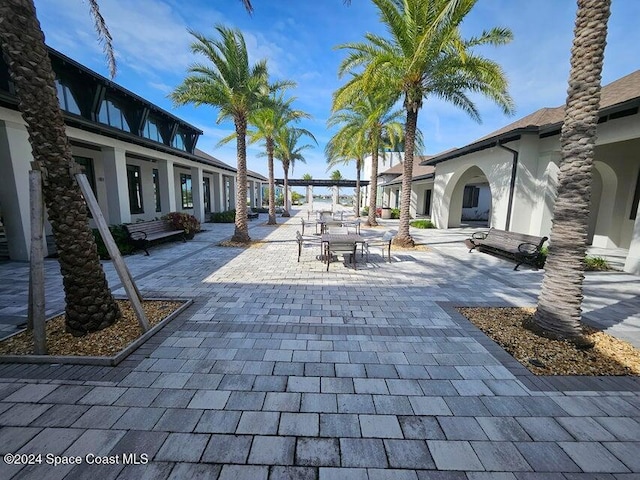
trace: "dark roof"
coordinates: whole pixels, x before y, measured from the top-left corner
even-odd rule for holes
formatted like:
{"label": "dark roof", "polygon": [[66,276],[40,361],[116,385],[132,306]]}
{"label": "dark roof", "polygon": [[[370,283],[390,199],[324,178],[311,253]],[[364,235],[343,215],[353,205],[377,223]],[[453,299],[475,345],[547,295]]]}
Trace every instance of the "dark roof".
{"label": "dark roof", "polygon": [[[415,156],[413,164],[413,169],[412,180],[424,179],[433,176],[435,170],[435,166],[423,165],[422,163],[433,157],[431,156]],[[395,175],[397,176],[383,185],[389,185],[402,183],[404,167],[404,163],[402,161],[378,175],[380,176]]]}
{"label": "dark roof", "polygon": [[203,163],[207,163],[207,164],[231,171],[236,172],[236,168],[233,167],[205,152],[197,148],[196,148],[194,152],[195,156],[196,156],[203,160]]}
{"label": "dark roof", "polygon": [[254,178],[264,181],[268,181],[268,178],[259,173],[249,170],[247,170],[247,175]]}
{"label": "dark roof", "polygon": [[[432,165],[470,153],[494,146],[498,143],[516,140],[524,133],[551,134],[559,132],[563,122],[564,106],[549,108],[543,108],[532,113],[463,147],[446,151],[422,161],[422,163]],[[599,113],[601,120],[606,118],[609,114],[640,106],[640,69],[602,87]]]}
{"label": "dark roof", "polygon": [[202,135],[203,131],[149,101],[107,78],[81,64],[51,47],[47,46],[49,52],[51,57],[56,58],[72,66],[89,75],[103,84],[108,88],[132,98],[143,104],[154,112],[159,113],[174,120],[179,123],[182,127],[186,127]]}

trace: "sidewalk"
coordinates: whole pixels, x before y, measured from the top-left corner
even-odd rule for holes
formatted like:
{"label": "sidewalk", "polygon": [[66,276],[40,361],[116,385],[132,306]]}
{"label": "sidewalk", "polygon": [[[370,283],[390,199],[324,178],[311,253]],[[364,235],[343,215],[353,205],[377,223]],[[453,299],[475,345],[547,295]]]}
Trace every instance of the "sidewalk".
{"label": "sidewalk", "polygon": [[[107,479],[153,478],[272,479],[462,479],[469,480],[631,479],[640,477],[640,378],[532,378],[466,321],[451,311],[450,305],[535,305],[542,272],[525,269],[514,273],[509,262],[475,252],[469,254],[460,241],[469,235],[465,230],[412,231],[418,243],[429,245],[430,251],[392,251],[393,262],[385,263],[379,253],[355,270],[336,263],[327,273],[314,248],[305,248],[298,264],[295,233],[305,212],[299,212],[278,228],[263,226],[265,215],[250,223],[250,237],[266,241],[250,249],[216,247],[217,242],[230,236],[234,225],[205,224],[207,231],[186,244],[176,243],[153,248],[149,257],[138,255],[125,258],[144,295],[192,297],[195,304],[117,367],[0,365],[0,444],[4,453],[26,452],[81,457],[83,464],[15,466],[0,462],[0,478]],[[585,318],[609,326],[609,332],[640,343],[639,277],[618,273],[587,274]],[[26,264],[0,263],[0,320],[8,331],[26,306]],[[62,300],[55,262],[47,262],[47,309],[61,310]],[[123,464],[123,453],[147,454],[148,465]],[[93,465],[87,454],[117,457],[119,464]],[[378,229],[363,229],[363,235],[379,235],[398,223],[390,221]],[[109,280],[117,283],[110,265],[106,265]]]}

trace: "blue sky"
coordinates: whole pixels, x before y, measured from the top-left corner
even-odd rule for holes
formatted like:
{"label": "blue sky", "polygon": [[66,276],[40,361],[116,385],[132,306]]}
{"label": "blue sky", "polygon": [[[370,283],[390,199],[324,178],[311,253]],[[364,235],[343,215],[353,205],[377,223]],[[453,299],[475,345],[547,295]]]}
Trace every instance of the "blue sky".
{"label": "blue sky", "polygon": [[[343,81],[337,77],[337,69],[346,52],[334,49],[336,45],[362,39],[365,32],[385,33],[370,0],[354,0],[346,7],[341,0],[253,0],[255,13],[249,17],[239,0],[101,0],[101,11],[113,36],[118,65],[117,83],[205,131],[197,146],[231,165],[235,165],[235,144],[216,148],[217,142],[234,130],[232,124],[216,124],[216,111],[211,107],[173,107],[167,95],[184,77],[188,65],[198,59],[190,53],[188,28],[213,36],[213,26],[218,23],[240,28],[244,34],[253,61],[266,58],[273,78],[294,80],[299,86],[290,92],[298,98],[294,106],[314,116],[300,124],[316,135],[318,146],[306,153],[307,163],[295,165],[294,178],[308,172],[315,178],[327,178],[324,146],[333,133],[326,128],[333,92]],[[478,124],[456,108],[436,99],[427,99],[419,115],[419,124],[425,139],[425,154],[432,154],[464,145],[540,108],[562,105],[565,99],[576,4],[569,0],[480,0],[463,24],[463,33],[469,37],[494,26],[510,27],[515,39],[506,46],[484,49],[482,53],[502,64],[510,83],[510,92],[516,102],[516,116],[507,117],[492,103],[479,97],[476,102],[484,122]],[[79,0],[35,0],[37,13],[49,45],[101,74],[108,76],[106,62],[96,36],[86,2]],[[613,0],[603,76],[604,85],[640,68],[640,58],[637,54],[640,37],[637,21],[640,16],[640,3],[636,0]],[[248,148],[248,168],[266,174],[266,159],[257,156],[263,148],[256,143]],[[351,165],[339,167],[344,176],[354,179],[356,170]],[[276,165],[276,177],[282,177],[282,170]]]}

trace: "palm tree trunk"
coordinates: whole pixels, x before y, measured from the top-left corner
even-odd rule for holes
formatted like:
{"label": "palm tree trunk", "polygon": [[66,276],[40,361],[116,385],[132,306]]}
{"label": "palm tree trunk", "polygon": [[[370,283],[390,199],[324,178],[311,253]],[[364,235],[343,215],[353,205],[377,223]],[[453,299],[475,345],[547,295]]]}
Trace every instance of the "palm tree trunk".
{"label": "palm tree trunk", "polygon": [[268,162],[269,186],[269,202],[268,225],[273,225],[277,224],[276,218],[275,205],[275,190],[274,157],[274,142],[273,138],[267,138],[266,143]]}
{"label": "palm tree trunk", "polygon": [[44,42],[44,37],[37,19],[34,5],[31,0],[6,0],[0,3],[0,40],[5,59],[15,86],[21,112],[26,125],[36,165],[43,171],[43,193],[58,252],[65,294],[66,310],[66,324],[68,331],[78,336],[107,327],[120,318],[121,313],[109,289],[98,255],[94,236],[89,226],[86,205],[79,186],[73,176],[74,163],[56,93],[55,78]]}
{"label": "palm tree trunk", "polygon": [[360,184],[361,174],[361,163],[360,159],[357,159],[356,164],[356,203],[355,214],[356,218],[360,218],[360,208],[361,188]]}
{"label": "palm tree trunk", "polygon": [[284,181],[283,204],[283,211],[282,216],[285,217],[290,217],[290,213],[288,209],[288,165],[283,164],[284,177]]}
{"label": "palm tree trunk", "polygon": [[367,221],[367,225],[372,226],[379,226],[376,219],[377,199],[377,187],[378,165],[378,146],[376,141],[376,144],[372,150],[372,163],[370,183],[369,190],[370,190],[369,201],[369,208]]}
{"label": "palm tree trunk", "polygon": [[607,30],[607,23],[610,12],[610,0],[579,0],[572,52],[568,94],[561,136],[562,162],[559,173],[557,196],[554,207],[554,217],[550,236],[549,251],[536,314],[526,326],[537,333],[554,338],[567,339],[582,347],[594,346],[592,342],[584,337],[580,329],[584,273],[594,151],[600,98],[600,84]]}
{"label": "palm tree trunk", "polygon": [[405,131],[405,145],[402,188],[400,217],[398,234],[394,240],[394,243],[403,247],[414,247],[415,243],[410,235],[409,225],[410,221],[410,209],[412,189],[412,184],[415,137],[417,125],[418,109],[408,107],[407,111]]}
{"label": "palm tree trunk", "polygon": [[247,178],[246,155],[246,133],[247,123],[246,118],[235,118],[235,124],[237,139],[237,185],[236,204],[235,231],[231,241],[242,243],[249,242],[247,211]]}

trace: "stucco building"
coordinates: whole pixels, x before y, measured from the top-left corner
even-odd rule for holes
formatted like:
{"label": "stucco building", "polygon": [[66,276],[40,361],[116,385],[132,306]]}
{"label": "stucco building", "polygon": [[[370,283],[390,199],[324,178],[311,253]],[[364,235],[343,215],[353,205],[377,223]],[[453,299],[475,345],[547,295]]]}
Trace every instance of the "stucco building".
{"label": "stucco building", "polygon": [[[58,97],[64,115],[66,130],[76,162],[83,167],[108,223],[117,224],[153,219],[173,211],[182,211],[192,214],[201,221],[205,221],[210,213],[234,208],[236,196],[236,169],[195,147],[202,131],[177,117],[54,50],[50,48],[50,56],[55,74]],[[0,54],[0,230],[0,257],[22,260],[28,260],[30,232],[29,219],[28,173],[33,159],[25,125],[17,108],[17,101],[7,67]],[[252,206],[261,206],[262,183],[267,179],[252,171],[248,176],[248,200]],[[46,233],[51,231],[47,224]]]}

